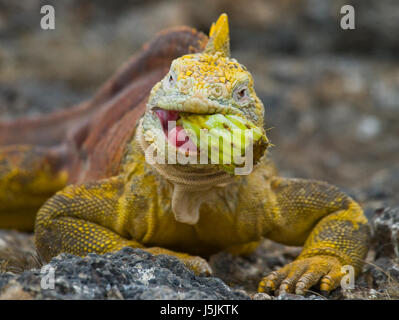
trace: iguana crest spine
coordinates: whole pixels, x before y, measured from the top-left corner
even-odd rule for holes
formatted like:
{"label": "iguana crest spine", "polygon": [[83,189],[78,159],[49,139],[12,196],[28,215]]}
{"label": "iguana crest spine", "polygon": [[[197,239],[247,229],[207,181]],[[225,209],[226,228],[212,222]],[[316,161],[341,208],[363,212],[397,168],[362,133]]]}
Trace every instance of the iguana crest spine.
{"label": "iguana crest spine", "polygon": [[212,54],[219,52],[223,54],[224,56],[229,57],[230,55],[230,42],[229,35],[228,16],[224,13],[218,18],[217,22],[212,24],[209,34],[210,39],[204,51],[205,53]]}

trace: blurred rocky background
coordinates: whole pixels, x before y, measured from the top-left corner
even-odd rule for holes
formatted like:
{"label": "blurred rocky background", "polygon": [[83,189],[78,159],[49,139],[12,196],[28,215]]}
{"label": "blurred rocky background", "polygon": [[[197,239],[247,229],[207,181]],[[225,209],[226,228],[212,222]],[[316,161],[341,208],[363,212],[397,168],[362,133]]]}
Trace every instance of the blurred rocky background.
{"label": "blurred rocky background", "polygon": [[[124,61],[162,29],[178,25],[189,25],[207,33],[211,24],[223,12],[228,13],[230,21],[232,54],[253,73],[258,94],[264,102],[266,111],[266,127],[270,129],[269,136],[275,146],[270,152],[282,175],[325,180],[342,188],[362,204],[368,217],[376,223],[376,236],[368,261],[385,270],[383,275],[368,266],[362,281],[366,291],[354,297],[373,298],[390,297],[396,294],[386,289],[399,281],[398,248],[391,242],[398,241],[398,228],[399,182],[399,2],[395,0],[224,0],[185,1],[129,0],[122,1],[55,0],[0,0],[0,120],[29,115],[46,114],[56,109],[69,107],[89,97]],[[270,249],[271,243],[265,243],[250,260],[236,260],[223,254],[213,260],[213,267],[220,271],[229,266],[229,273],[237,274],[235,279],[228,278],[222,271],[216,274],[231,284],[248,283],[249,278],[254,284],[266,269],[259,259],[267,256],[271,262],[270,269],[280,266],[295,256],[290,249]],[[55,8],[56,30],[43,31],[40,27],[40,6],[51,3]],[[341,6],[351,4],[355,9],[355,30],[340,29]],[[393,248],[389,253],[380,254],[381,248]]]}

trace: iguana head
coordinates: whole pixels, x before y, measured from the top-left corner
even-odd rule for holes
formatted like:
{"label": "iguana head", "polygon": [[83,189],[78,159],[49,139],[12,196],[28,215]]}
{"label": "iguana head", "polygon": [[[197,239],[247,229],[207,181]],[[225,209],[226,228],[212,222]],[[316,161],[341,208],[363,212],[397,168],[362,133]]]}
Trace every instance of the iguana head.
{"label": "iguana head", "polygon": [[[171,148],[183,153],[198,154],[199,145],[198,141],[193,141],[193,136],[186,132],[191,120],[202,130],[209,130],[212,125],[219,127],[221,133],[222,129],[237,127],[233,120],[238,120],[248,128],[256,129],[261,137],[255,157],[256,163],[265,151],[268,143],[263,127],[264,108],[262,103],[255,93],[253,78],[246,68],[234,59],[230,57],[228,20],[226,14],[222,14],[210,29],[209,40],[204,51],[200,53],[188,54],[173,60],[169,71],[164,78],[153,87],[148,102],[146,111],[141,123],[143,135],[146,141],[155,145],[157,149]],[[176,126],[168,127],[168,121],[176,121]],[[225,169],[232,167],[221,166]]]}

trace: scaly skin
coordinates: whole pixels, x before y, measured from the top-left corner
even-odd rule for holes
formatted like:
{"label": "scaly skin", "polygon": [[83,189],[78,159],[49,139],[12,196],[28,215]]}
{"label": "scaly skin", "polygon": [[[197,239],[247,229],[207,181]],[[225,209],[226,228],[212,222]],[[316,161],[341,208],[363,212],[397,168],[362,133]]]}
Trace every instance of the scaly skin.
{"label": "scaly skin", "polygon": [[[204,195],[199,206],[199,220],[188,223],[179,221],[173,202],[177,188],[173,181],[167,179],[163,173],[146,161],[138,134],[126,143],[124,156],[118,173],[111,177],[90,182],[69,185],[49,199],[38,212],[35,227],[35,240],[38,251],[45,261],[62,252],[84,256],[91,252],[102,253],[114,251],[126,246],[141,248],[154,254],[168,254],[178,257],[197,274],[209,274],[211,270],[204,257],[224,249],[236,254],[246,254],[254,250],[261,239],[266,238],[288,245],[303,245],[303,251],[295,261],[263,278],[259,285],[259,292],[295,292],[301,295],[312,286],[319,284],[321,290],[328,292],[338,287],[343,274],[341,268],[345,265],[352,265],[358,274],[367,251],[369,232],[367,221],[359,205],[335,187],[319,181],[296,179],[287,179],[276,176],[273,167],[265,156],[255,167],[251,174],[244,176],[232,176],[228,184],[214,184],[199,192]],[[156,142],[167,138],[153,129],[162,129],[161,123],[155,115],[157,108],[195,113],[225,113],[240,114],[262,129],[264,109],[254,90],[252,77],[245,68],[229,56],[229,42],[227,16],[223,14],[211,29],[210,40],[202,53],[186,55],[173,61],[170,72],[151,91],[146,112],[138,125],[146,142]],[[219,172],[220,168],[216,165],[204,165],[209,172]],[[183,170],[179,165],[165,164],[169,169]],[[205,170],[197,165],[185,165],[194,170]],[[244,98],[236,95],[244,88]]]}
{"label": "scaly skin", "polygon": [[62,165],[54,155],[52,151],[42,147],[36,147],[25,145],[14,145],[0,148],[0,228],[15,228],[26,231],[30,230],[35,220],[36,213],[43,203],[58,190],[64,188],[67,182],[67,175],[66,171],[62,169]]}

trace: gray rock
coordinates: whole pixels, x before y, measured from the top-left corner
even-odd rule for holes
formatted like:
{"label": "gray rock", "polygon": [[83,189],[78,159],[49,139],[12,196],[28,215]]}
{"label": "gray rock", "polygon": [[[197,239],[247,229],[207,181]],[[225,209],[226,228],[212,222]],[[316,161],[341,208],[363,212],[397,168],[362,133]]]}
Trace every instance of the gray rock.
{"label": "gray rock", "polygon": [[36,253],[36,251],[33,240],[33,235],[29,233],[24,233],[12,230],[0,230],[0,272],[10,271],[16,273],[20,273],[28,269],[37,268],[41,266],[40,260]]}
{"label": "gray rock", "polygon": [[377,288],[384,289],[386,288],[387,282],[389,280],[394,282],[399,283],[399,264],[393,260],[386,257],[378,258],[374,263],[374,267],[371,268],[371,272],[374,280],[377,285]]}
{"label": "gray rock", "polygon": [[252,296],[253,301],[254,300],[272,300],[272,297],[269,295],[265,293],[257,293]]}
{"label": "gray rock", "polygon": [[287,293],[283,293],[279,295],[278,295],[276,299],[277,300],[325,300],[327,299],[313,294],[304,296],[293,294]]}
{"label": "gray rock", "polygon": [[164,255],[156,256],[150,254],[139,249],[125,248],[118,252],[102,255],[90,254],[86,257],[82,258],[67,254],[62,254],[54,258],[45,268],[54,268],[54,289],[42,289],[41,281],[48,284],[38,268],[26,271],[19,275],[7,273],[0,274],[0,295],[5,294],[10,287],[15,287],[15,282],[35,299],[250,299],[247,295],[242,292],[231,289],[218,278],[196,276],[177,259],[173,257]]}
{"label": "gray rock", "polygon": [[373,238],[374,244],[376,248],[377,257],[385,256],[392,257],[399,257],[399,207],[391,209],[389,208],[379,211],[378,210],[371,223],[373,228]]}

